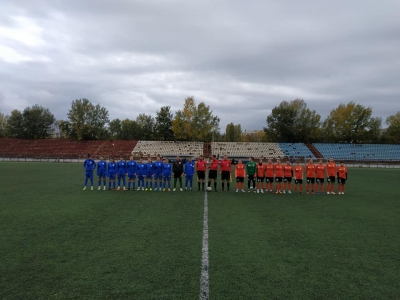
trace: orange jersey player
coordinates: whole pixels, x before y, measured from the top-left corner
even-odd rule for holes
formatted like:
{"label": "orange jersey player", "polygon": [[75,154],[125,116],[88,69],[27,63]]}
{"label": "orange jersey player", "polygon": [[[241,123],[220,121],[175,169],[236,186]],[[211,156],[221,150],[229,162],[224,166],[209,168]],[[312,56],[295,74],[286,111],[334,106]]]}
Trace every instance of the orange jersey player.
{"label": "orange jersey player", "polygon": [[244,186],[244,179],[246,176],[246,167],[242,162],[242,160],[239,160],[239,161],[235,168],[236,187],[236,191],[237,193],[240,187],[243,193],[244,191],[245,193]]}
{"label": "orange jersey player", "polygon": [[326,163],[327,177],[327,194],[335,194],[334,191],[335,178],[336,176],[337,168],[336,164],[333,160],[333,158],[329,158],[329,160],[327,164]]}
{"label": "orange jersey player", "polygon": [[282,190],[283,172],[283,166],[281,163],[280,159],[277,159],[277,163],[274,166],[275,177],[276,187],[276,194],[282,194]]}
{"label": "orange jersey player", "polygon": [[295,193],[297,193],[299,186],[299,193],[301,194],[303,190],[303,175],[304,171],[303,170],[303,166],[301,166],[299,161],[296,161],[296,165],[294,167],[295,188]]}
{"label": "orange jersey player", "polygon": [[314,194],[315,175],[315,173],[316,169],[312,159],[310,159],[308,164],[306,166],[306,177],[307,181],[306,186],[306,192],[308,195],[310,184],[311,186],[311,193]]}
{"label": "orange jersey player", "polygon": [[323,193],[324,195],[324,181],[325,177],[326,169],[324,165],[322,160],[319,160],[319,162],[316,166],[316,192],[318,195],[320,191],[322,195]]}
{"label": "orange jersey player", "polygon": [[337,169],[338,185],[338,194],[344,195],[345,184],[347,179],[347,172],[348,174],[347,168],[344,164],[342,161]]}
{"label": "orange jersey player", "polygon": [[293,169],[291,165],[289,160],[287,160],[286,163],[283,168],[284,170],[284,182],[283,193],[285,193],[286,189],[287,186],[288,188],[288,193],[291,194],[291,185],[293,174]]}
{"label": "orange jersey player", "polygon": [[257,193],[261,192],[260,191],[260,189],[262,194],[263,192],[263,184],[265,176],[265,166],[262,161],[262,159],[260,159],[258,164],[256,165],[257,175]]}
{"label": "orange jersey player", "polygon": [[273,189],[274,173],[274,166],[271,159],[269,159],[267,164],[265,164],[265,171],[266,181],[266,185],[265,189],[267,193],[268,189],[271,194]]}

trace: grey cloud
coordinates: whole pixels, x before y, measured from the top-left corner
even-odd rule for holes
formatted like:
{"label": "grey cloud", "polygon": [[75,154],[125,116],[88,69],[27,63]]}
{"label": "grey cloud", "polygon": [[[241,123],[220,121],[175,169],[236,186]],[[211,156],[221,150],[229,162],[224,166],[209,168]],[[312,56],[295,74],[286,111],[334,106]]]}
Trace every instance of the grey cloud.
{"label": "grey cloud", "polygon": [[[72,100],[85,97],[108,108],[111,118],[134,118],[139,112],[153,113],[163,105],[170,105],[174,111],[181,108],[185,97],[193,95],[197,101],[205,101],[220,118],[222,130],[230,122],[241,123],[243,128],[261,130],[271,109],[283,100],[302,98],[325,118],[338,104],[353,101],[373,108],[374,115],[384,118],[400,109],[399,71],[400,23],[397,13],[400,8],[399,1],[339,1],[317,2],[309,0],[298,2],[257,1],[249,3],[241,1],[181,1],[177,0],[159,1],[98,0],[94,1],[35,1],[15,0],[6,3],[0,13],[0,49],[8,52],[0,56],[0,111],[8,113],[14,108],[22,109],[27,105],[38,103],[49,107],[58,118],[65,118]],[[29,33],[29,41],[8,36],[4,29]],[[38,31],[24,27],[24,19],[39,27]]]}

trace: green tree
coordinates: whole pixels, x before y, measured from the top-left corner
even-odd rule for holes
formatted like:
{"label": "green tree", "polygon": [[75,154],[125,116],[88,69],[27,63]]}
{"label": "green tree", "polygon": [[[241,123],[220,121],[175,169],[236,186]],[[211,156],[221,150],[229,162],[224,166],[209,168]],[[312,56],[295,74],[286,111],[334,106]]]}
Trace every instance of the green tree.
{"label": "green tree", "polygon": [[232,121],[231,123],[227,124],[225,134],[225,141],[228,142],[237,142],[242,141],[242,131],[240,123],[235,125]]}
{"label": "green tree", "polygon": [[4,114],[0,112],[0,137],[5,138],[3,137],[7,137],[7,125],[9,117],[8,115],[4,115]]}
{"label": "green tree", "polygon": [[318,130],[320,127],[320,115],[316,113],[316,111],[308,108],[304,100],[300,99],[289,101],[282,101],[279,106],[273,108],[271,113],[267,118],[267,126],[264,130],[269,140],[276,142],[307,142],[310,140],[315,140],[318,135]]}
{"label": "green tree", "polygon": [[385,132],[385,137],[388,143],[400,143],[400,111],[393,115],[389,116],[386,120],[386,125],[387,123],[388,127]]}
{"label": "green tree", "polygon": [[33,105],[32,107],[28,107],[24,109],[22,116],[23,138],[38,139],[48,138],[52,136],[54,129],[55,118],[48,108],[43,107],[38,105]]}
{"label": "green tree", "polygon": [[109,126],[108,131],[109,129],[110,138],[115,139],[121,139],[121,133],[122,125],[121,120],[117,118],[109,122]]}
{"label": "green tree", "polygon": [[138,129],[141,134],[140,135],[140,139],[145,140],[151,140],[155,139],[154,131],[155,127],[155,119],[151,115],[147,115],[143,113],[137,116],[136,120],[137,126],[138,124]]}
{"label": "green tree", "polygon": [[171,107],[169,106],[163,106],[158,112],[157,110],[155,121],[155,127],[156,137],[159,139],[167,141],[170,140],[174,140],[174,133],[172,129],[173,113],[170,111]]}
{"label": "green tree", "polygon": [[350,102],[347,104],[340,104],[337,108],[332,110],[326,119],[323,124],[323,130],[326,141],[335,142],[343,142],[366,143],[375,142],[379,140],[381,124],[381,119],[372,117],[372,107],[365,107],[359,104],[355,104],[354,102]]}
{"label": "green tree", "polygon": [[23,122],[23,118],[22,114],[18,109],[17,111],[16,109],[12,111],[7,123],[6,129],[7,135],[8,137],[17,138],[23,138],[24,136]]}
{"label": "green tree", "polygon": [[61,123],[64,131],[69,138],[80,140],[90,140],[103,139],[107,137],[107,131],[106,126],[109,121],[108,112],[106,108],[102,107],[98,104],[94,106],[88,99],[84,99],[74,100],[71,105],[71,108],[68,113],[68,120]]}
{"label": "green tree", "polygon": [[125,140],[137,140],[142,139],[143,135],[142,134],[141,129],[136,121],[128,119],[126,119],[121,122],[121,130],[120,137],[118,138]]}
{"label": "green tree", "polygon": [[172,125],[173,131],[176,139],[181,140],[185,140],[212,141],[213,132],[218,132],[220,119],[216,116],[214,116],[212,110],[203,101],[197,105],[193,97],[187,97],[185,101],[183,109],[178,111],[175,115]]}

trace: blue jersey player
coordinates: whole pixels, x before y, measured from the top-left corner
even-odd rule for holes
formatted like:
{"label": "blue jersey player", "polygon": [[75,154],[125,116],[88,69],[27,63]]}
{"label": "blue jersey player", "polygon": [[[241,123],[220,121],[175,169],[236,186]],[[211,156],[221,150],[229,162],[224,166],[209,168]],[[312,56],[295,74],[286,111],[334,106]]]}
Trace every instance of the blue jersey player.
{"label": "blue jersey player", "polygon": [[136,190],[135,186],[136,180],[136,170],[137,166],[136,162],[133,158],[133,156],[130,156],[130,160],[127,163],[128,182],[128,190],[130,190],[130,186],[132,182],[132,188],[134,192]]}
{"label": "blue jersey player", "polygon": [[153,164],[154,182],[155,180],[154,184],[155,186],[154,191],[157,191],[159,184],[159,191],[163,190],[162,189],[162,177],[163,167],[163,163],[161,160],[160,156],[157,156],[157,159]]}
{"label": "blue jersey player", "polygon": [[97,164],[97,168],[98,184],[98,190],[101,190],[101,182],[103,179],[103,186],[104,184],[103,190],[106,190],[106,186],[107,168],[107,162],[105,161],[103,156],[100,156],[100,160]]}
{"label": "blue jersey player", "polygon": [[83,190],[86,190],[86,188],[88,180],[89,178],[91,181],[91,190],[93,190],[93,171],[96,167],[96,164],[94,160],[92,159],[90,154],[88,154],[87,158],[84,162],[83,166],[85,171],[85,179],[84,186]]}
{"label": "blue jersey player", "polygon": [[120,157],[120,159],[117,163],[117,170],[118,182],[118,186],[117,190],[119,191],[120,190],[120,186],[121,178],[123,181],[123,189],[125,192],[126,188],[126,182],[125,177],[127,173],[127,164],[123,157]]}
{"label": "blue jersey player", "polygon": [[145,170],[145,164],[143,163],[143,159],[141,158],[137,164],[136,175],[137,173],[138,179],[138,189],[136,190],[140,191],[140,187],[142,187],[142,190],[144,190],[144,186]]}
{"label": "blue jersey player", "polygon": [[163,191],[166,191],[166,185],[168,181],[168,191],[170,192],[171,183],[172,169],[171,165],[170,164],[168,159],[165,159],[164,163],[163,164],[163,171],[162,176],[163,174]]}
{"label": "blue jersey player", "polygon": [[186,192],[188,188],[188,183],[190,183],[190,190],[192,190],[193,180],[193,176],[195,172],[195,165],[190,156],[184,166],[185,184],[185,188]]}
{"label": "blue jersey player", "polygon": [[108,190],[111,190],[111,184],[113,184],[113,190],[115,190],[116,184],[115,180],[116,178],[117,166],[113,158],[110,158],[110,162],[108,164],[108,170],[109,186]]}
{"label": "blue jersey player", "polygon": [[150,157],[148,157],[148,160],[146,164],[146,174],[145,172],[146,180],[146,187],[145,191],[149,191],[148,190],[152,191],[152,186],[153,172],[153,164]]}

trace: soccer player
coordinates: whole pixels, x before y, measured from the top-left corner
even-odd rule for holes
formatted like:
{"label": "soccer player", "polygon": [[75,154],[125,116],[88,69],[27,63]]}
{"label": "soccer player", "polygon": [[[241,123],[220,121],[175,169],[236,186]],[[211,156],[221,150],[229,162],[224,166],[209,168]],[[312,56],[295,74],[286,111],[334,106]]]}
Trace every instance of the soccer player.
{"label": "soccer player", "polygon": [[260,189],[262,194],[263,192],[263,187],[265,175],[265,166],[262,161],[262,159],[260,159],[258,164],[256,165],[257,175],[257,193],[261,192],[260,191]]}
{"label": "soccer player", "polygon": [[333,160],[333,158],[329,158],[329,160],[326,165],[327,175],[328,176],[327,181],[327,194],[335,194],[334,192],[334,188],[335,180],[337,169],[336,163]]}
{"label": "soccer player", "polygon": [[309,194],[309,189],[311,185],[311,193],[314,194],[315,176],[316,167],[315,166],[312,159],[310,159],[308,164],[306,166],[306,181],[307,179],[306,188],[306,193]]}
{"label": "soccer player", "polygon": [[244,191],[245,193],[244,186],[244,179],[246,175],[246,168],[244,164],[243,165],[242,160],[239,160],[239,161],[235,168],[236,187],[236,191],[237,193],[240,187],[243,193]]}
{"label": "soccer player", "polygon": [[161,159],[160,155],[158,155],[156,160],[153,165],[154,179],[154,191],[157,191],[159,184],[159,191],[163,190],[162,189],[162,177],[163,167],[163,163],[161,160]]}
{"label": "soccer player", "polygon": [[124,158],[121,156],[119,161],[117,163],[117,170],[118,182],[118,186],[117,190],[119,191],[120,189],[120,184],[122,178],[123,184],[123,189],[125,192],[126,188],[126,181],[125,177],[127,174],[127,164]]}
{"label": "soccer player", "polygon": [[231,161],[229,160],[228,159],[227,155],[224,155],[224,159],[221,161],[220,166],[221,175],[222,187],[222,191],[224,191],[224,186],[226,182],[227,185],[227,189],[228,193],[230,189],[231,171],[232,167],[231,165]]}
{"label": "soccer player", "polygon": [[179,156],[177,156],[175,161],[173,163],[172,169],[174,177],[174,186],[173,191],[176,191],[176,187],[178,179],[179,179],[180,192],[181,191],[183,191],[182,178],[182,177],[184,170],[184,166]]}
{"label": "soccer player", "polygon": [[280,159],[277,159],[277,161],[275,165],[274,166],[275,177],[276,187],[276,194],[282,194],[283,183],[282,185],[282,183],[284,174],[283,173],[283,166],[281,163]]}
{"label": "soccer player", "polygon": [[103,156],[100,156],[100,160],[97,164],[97,168],[98,184],[98,190],[101,190],[101,182],[103,179],[103,190],[106,190],[106,186],[107,168],[107,162],[105,161]]}
{"label": "soccer player", "polygon": [[84,186],[83,190],[86,190],[88,179],[90,179],[91,183],[91,190],[93,190],[93,172],[96,167],[96,163],[95,162],[92,158],[90,154],[89,155],[88,153],[87,158],[84,162],[83,166],[85,171],[85,179]]}
{"label": "soccer player", "polygon": [[201,154],[196,162],[195,166],[197,175],[198,187],[198,191],[200,191],[200,185],[202,185],[202,190],[204,191],[204,184],[206,168],[207,166],[206,161],[205,161],[203,156]]}
{"label": "soccer player", "polygon": [[219,160],[216,157],[216,155],[213,155],[212,158],[209,168],[208,179],[208,187],[212,186],[211,185],[211,180],[214,180],[214,190],[217,191],[217,173],[219,164]]}
{"label": "soccer player", "polygon": [[153,164],[150,156],[149,156],[146,164],[145,165],[145,170],[146,186],[145,191],[149,191],[148,190],[152,191],[152,181],[154,173],[153,172]]}
{"label": "soccer player", "polygon": [[266,173],[265,172],[266,178],[266,187],[265,189],[267,193],[269,187],[269,193],[273,193],[273,189],[274,173],[274,164],[273,164],[271,159],[269,159],[267,164],[265,165]]}
{"label": "soccer player", "polygon": [[293,169],[291,165],[289,160],[287,160],[286,163],[283,168],[284,170],[284,180],[283,189],[283,193],[285,193],[287,187],[288,191],[288,194],[291,194],[291,185],[293,174]]}
{"label": "soccer player", "polygon": [[136,170],[137,164],[135,160],[134,161],[133,156],[130,156],[130,160],[127,163],[128,182],[128,190],[130,190],[131,183],[132,185],[132,190],[134,191],[136,190],[135,186],[136,188],[135,182],[136,184]]}
{"label": "soccer player", "polygon": [[256,185],[256,177],[255,179],[256,173],[256,164],[253,157],[251,157],[250,156],[249,161],[246,166],[246,171],[248,182],[247,180],[248,186],[248,191],[249,193],[251,188],[250,186],[252,181],[253,186],[252,189],[254,189],[254,192],[257,192],[255,191]]}
{"label": "soccer player", "polygon": [[348,173],[347,168],[344,164],[344,162],[340,162],[340,164],[338,168],[337,168],[338,186],[338,194],[344,195],[345,185],[347,179],[347,175]]}
{"label": "soccer player", "polygon": [[324,165],[322,160],[319,160],[319,162],[316,166],[316,194],[320,194],[318,193],[324,194],[324,181],[325,177],[326,169]]}
{"label": "soccer player", "polygon": [[300,164],[300,161],[296,161],[296,165],[294,167],[295,188],[295,193],[297,193],[299,186],[299,193],[302,194],[303,188],[303,168]]}
{"label": "soccer player", "polygon": [[117,173],[117,165],[114,160],[114,158],[110,158],[110,162],[108,164],[108,189],[110,192],[111,188],[111,182],[113,185],[113,190],[115,190],[115,176]]}
{"label": "soccer player", "polygon": [[193,177],[195,168],[195,165],[190,156],[184,166],[185,185],[185,191],[187,191],[188,187],[188,182],[190,185],[190,190],[192,190],[193,181]]}
{"label": "soccer player", "polygon": [[140,191],[140,187],[141,188],[143,192],[145,189],[145,183],[146,167],[144,163],[142,158],[141,157],[138,163],[137,162],[136,170],[136,174],[138,178],[138,186],[137,191]]}
{"label": "soccer player", "polygon": [[116,187],[116,183],[115,180],[116,178],[117,166],[113,158],[110,158],[110,162],[108,164],[108,170],[109,186],[108,190],[111,190],[111,184],[113,184],[113,191]]}
{"label": "soccer player", "polygon": [[171,165],[170,164],[168,159],[165,159],[164,163],[163,164],[163,173],[162,171],[163,179],[163,190],[165,193],[166,189],[167,181],[168,183],[168,192],[170,192],[171,183],[172,169]]}

